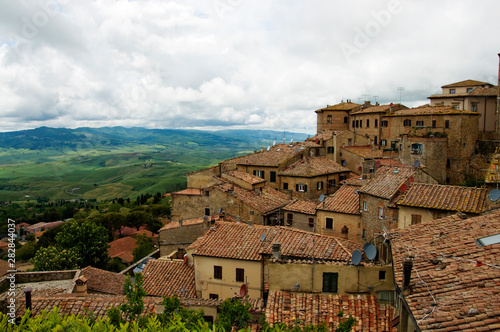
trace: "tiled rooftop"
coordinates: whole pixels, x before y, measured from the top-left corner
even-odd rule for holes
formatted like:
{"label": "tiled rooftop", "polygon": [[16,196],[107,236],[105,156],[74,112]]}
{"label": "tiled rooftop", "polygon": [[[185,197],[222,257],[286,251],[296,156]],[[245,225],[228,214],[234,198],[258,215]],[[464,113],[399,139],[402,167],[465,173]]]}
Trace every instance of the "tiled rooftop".
{"label": "tiled rooftop", "polygon": [[312,201],[301,199],[297,199],[297,200],[289,204],[283,208],[283,210],[288,211],[301,213],[305,214],[314,215],[316,214],[316,209],[317,201]]}
{"label": "tiled rooftop", "polygon": [[432,95],[428,97],[429,99],[446,98],[468,97],[480,97],[478,96],[487,97],[493,97],[497,96],[498,87],[481,87],[479,86],[474,88],[471,92],[467,93],[455,94],[446,94]]}
{"label": "tiled rooftop", "polygon": [[421,184],[413,183],[410,187],[403,195],[401,199],[398,201],[398,205],[410,206],[433,209],[447,210],[474,213],[480,213],[484,211],[485,207],[485,202],[487,195],[487,190],[484,188],[480,188],[431,184]]}
{"label": "tiled rooftop", "polygon": [[463,87],[481,86],[484,85],[492,85],[489,83],[480,81],[469,79],[462,81],[445,85],[444,85],[440,88],[444,88]]}
{"label": "tiled rooftop", "polygon": [[348,111],[354,109],[355,109],[361,106],[362,105],[350,102],[344,102],[334,105],[327,105],[327,107],[323,108],[321,108],[315,111],[316,113],[324,111],[332,111],[339,110]]}
{"label": "tiled rooftop", "polygon": [[[188,220],[182,220],[182,227],[186,226],[198,225],[203,223],[204,221],[203,217],[199,217],[201,218],[186,219]],[[175,221],[171,222],[162,227],[159,231],[170,229],[179,228],[179,223],[178,221],[174,222]]]}
{"label": "tiled rooftop", "polygon": [[227,173],[228,175],[241,180],[250,184],[258,184],[266,181],[266,180],[251,174],[245,172],[237,171],[239,170],[235,170]]}
{"label": "tiled rooftop", "polygon": [[373,113],[383,113],[387,112],[391,110],[393,111],[401,109],[408,109],[407,107],[401,104],[395,104],[391,105],[383,105],[373,106],[365,108],[351,112],[351,115],[355,115]]}
{"label": "tiled rooftop", "polygon": [[144,280],[144,289],[149,296],[172,296],[176,293],[178,297],[196,297],[195,278],[193,265],[186,264],[182,262],[172,261],[149,260],[146,265],[142,273]]}
{"label": "tiled rooftop", "polygon": [[373,146],[369,145],[359,145],[357,146],[347,146],[341,147],[341,149],[359,156],[365,159],[371,159],[382,158],[383,156],[383,151],[378,149]]}
{"label": "tiled rooftop", "polygon": [[325,200],[317,205],[318,210],[328,211],[340,213],[353,214],[360,214],[359,197],[358,190],[361,189],[357,186],[354,186],[345,184],[340,187],[338,191],[334,194],[325,198]]}
{"label": "tiled rooftop", "polygon": [[462,114],[473,115],[471,114],[480,115],[476,112],[457,110],[450,106],[431,106],[425,105],[423,106],[409,109],[405,109],[396,111],[391,114],[387,114],[384,116],[389,117],[389,116],[394,117],[412,115],[429,115],[450,114],[448,115],[455,114]]}
{"label": "tiled rooftop", "polygon": [[359,192],[387,199],[391,199],[401,186],[405,182],[414,175],[415,169],[411,167],[395,167],[383,166],[376,170],[375,175],[366,185],[360,188]]}
{"label": "tiled rooftop", "polygon": [[299,160],[293,164],[287,167],[280,172],[279,171],[279,175],[288,176],[313,177],[327,174],[331,174],[343,172],[349,172],[348,168],[342,166],[329,158],[325,157],[306,157]]}
{"label": "tiled rooftop", "polygon": [[172,195],[179,195],[196,196],[201,196],[202,194],[202,193],[201,189],[195,189],[187,188],[189,189],[185,189],[178,192],[172,193]]}
{"label": "tiled rooftop", "polygon": [[329,331],[334,331],[338,325],[339,321],[337,314],[342,311],[344,315],[341,319],[345,319],[352,315],[356,320],[353,331],[397,331],[389,326],[393,316],[393,310],[387,305],[383,305],[379,303],[374,295],[352,295],[320,294],[302,293],[278,291],[271,291],[269,295],[266,310],[266,319],[271,326],[280,323],[295,325],[299,320],[301,328],[309,324],[317,325],[322,322],[326,322]]}
{"label": "tiled rooftop", "polygon": [[122,295],[123,293],[123,284],[125,277],[124,275],[118,273],[110,272],[89,266],[83,269],[82,268],[80,275],[85,277],[87,280],[87,289],[90,291],[109,294]]}
{"label": "tiled rooftop", "polygon": [[500,210],[480,216],[467,219],[453,216],[396,230],[391,241],[396,282],[401,288],[403,275],[402,266],[403,259],[411,255],[414,256],[410,285],[411,292],[404,296],[420,328],[424,331],[500,331],[500,243],[479,247],[473,240],[500,233]]}
{"label": "tiled rooftop", "polygon": [[[272,243],[281,243],[281,254],[287,257],[306,258],[315,257],[315,259],[349,262],[353,251],[359,249],[359,245],[347,240],[279,226],[275,227],[255,225],[251,226],[241,223],[231,223],[221,222],[215,224],[200,240],[188,247],[193,250],[193,255],[250,260],[260,260],[259,254],[272,254]],[[266,235],[264,241],[260,241],[265,233]]]}
{"label": "tiled rooftop", "polygon": [[265,166],[273,166],[277,167],[288,160],[296,155],[307,151],[307,147],[313,146],[317,146],[314,142],[308,141],[303,142],[299,142],[290,144],[278,144],[271,147],[269,151],[265,150],[248,155],[228,160],[227,162],[242,165]]}
{"label": "tiled rooftop", "polygon": [[137,246],[136,241],[137,240],[129,236],[115,240],[109,243],[108,253],[111,258],[118,257],[124,261],[129,263],[133,262],[133,251]]}

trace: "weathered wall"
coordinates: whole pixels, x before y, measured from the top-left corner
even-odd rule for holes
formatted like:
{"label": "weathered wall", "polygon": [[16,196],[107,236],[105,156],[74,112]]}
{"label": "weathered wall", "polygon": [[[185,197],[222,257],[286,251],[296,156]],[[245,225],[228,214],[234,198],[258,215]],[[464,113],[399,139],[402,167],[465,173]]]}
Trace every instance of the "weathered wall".
{"label": "weathered wall", "polygon": [[[317,232],[321,234],[326,235],[346,238],[352,241],[357,242],[362,242],[361,224],[361,216],[359,215],[346,214],[327,211],[317,210],[317,220],[318,225]],[[333,229],[326,229],[326,218],[333,218]],[[347,237],[341,232],[345,225],[348,229]]]}
{"label": "weathered wall", "polygon": [[[443,184],[446,183],[447,173],[448,138],[426,137],[419,137],[403,135],[399,146],[401,149],[399,152],[399,161],[407,165],[414,165],[417,160],[421,164],[430,175],[437,179],[439,183]],[[422,144],[422,153],[412,153],[412,144]]]}
{"label": "weathered wall", "polygon": [[218,175],[218,170],[219,170],[218,166],[214,166],[214,167],[201,170],[196,172],[188,173],[187,176],[187,188],[196,188],[201,189],[212,185],[215,183],[214,176]]}
{"label": "weathered wall", "polygon": [[160,253],[160,256],[164,256],[169,254],[179,248],[186,248],[199,237],[203,236],[208,228],[208,226],[202,223],[198,223],[200,224],[189,225],[161,230],[158,237]]}
{"label": "weathered wall", "polygon": [[[340,178],[342,175],[346,179],[348,178],[349,172],[338,173],[325,175],[314,177],[283,176],[280,176],[280,191],[286,194],[292,193],[292,198],[312,200],[317,200],[321,194],[327,195],[332,194],[337,191],[340,186]],[[307,192],[297,191],[297,185],[301,185],[299,184],[307,185]],[[318,191],[318,182],[322,182],[322,187]],[[284,189],[284,183],[288,183],[288,189]],[[332,181],[332,187],[328,186],[328,181]]]}
{"label": "weathered wall", "polygon": [[[210,203],[209,196],[201,195],[180,195],[172,194],[172,215],[171,220],[176,221],[186,219],[190,219],[199,217],[205,215],[205,208],[210,207]],[[211,214],[213,211],[211,208]]]}
{"label": "weathered wall", "polygon": [[[314,232],[317,226],[316,217],[316,215],[312,215],[296,212],[291,211],[283,210],[284,225],[296,229],[298,229],[306,231]],[[292,219],[293,221],[291,225],[288,223],[289,217],[288,219],[288,214],[292,214],[293,218]],[[310,225],[309,221],[310,217],[312,220],[312,227],[308,226]]]}

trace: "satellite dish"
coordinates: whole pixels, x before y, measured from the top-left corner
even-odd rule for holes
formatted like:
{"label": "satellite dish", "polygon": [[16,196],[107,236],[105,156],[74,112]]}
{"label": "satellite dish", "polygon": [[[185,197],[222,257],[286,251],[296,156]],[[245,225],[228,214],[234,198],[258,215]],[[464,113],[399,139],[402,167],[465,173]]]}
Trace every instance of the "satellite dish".
{"label": "satellite dish", "polygon": [[406,184],[404,183],[400,186],[399,191],[402,193],[404,193],[408,188]]}
{"label": "satellite dish", "polygon": [[218,214],[220,214],[222,212],[222,208],[219,208],[218,210]]}
{"label": "satellite dish", "polygon": [[352,257],[352,264],[356,266],[358,266],[361,262],[362,258],[362,254],[360,250],[357,249],[353,252]]}
{"label": "satellite dish", "polygon": [[488,194],[488,198],[493,202],[495,202],[499,200],[500,198],[500,190],[495,188],[496,189],[491,190]]}
{"label": "satellite dish", "polygon": [[418,160],[417,159],[414,163],[414,168],[418,168],[420,165],[420,161]]}
{"label": "satellite dish", "polygon": [[266,238],[266,233],[264,233],[261,237],[260,241],[263,242]]}
{"label": "satellite dish", "polygon": [[242,284],[242,286],[240,288],[240,297],[244,297],[247,293],[247,288],[246,284]]}
{"label": "satellite dish", "polygon": [[324,193],[323,195],[322,193],[319,198],[319,201],[320,203],[324,201],[325,197]]}
{"label": "satellite dish", "polygon": [[366,250],[364,247],[364,251],[366,255],[366,257],[370,260],[376,259],[375,258],[377,254],[377,250],[376,247],[372,244],[368,244],[368,246],[364,245],[366,246]]}
{"label": "satellite dish", "polygon": [[372,244],[368,243],[365,243],[363,247],[363,251],[365,251],[366,253],[367,248]]}

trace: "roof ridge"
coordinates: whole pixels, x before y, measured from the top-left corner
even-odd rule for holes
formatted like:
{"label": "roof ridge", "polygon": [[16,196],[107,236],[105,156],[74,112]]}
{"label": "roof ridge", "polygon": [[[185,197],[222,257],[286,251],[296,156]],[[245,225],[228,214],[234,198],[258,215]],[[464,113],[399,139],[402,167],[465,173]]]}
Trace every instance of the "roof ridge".
{"label": "roof ridge", "polygon": [[339,240],[341,240],[337,237],[333,237],[338,244],[344,251],[350,255],[352,255],[352,251],[351,253]]}

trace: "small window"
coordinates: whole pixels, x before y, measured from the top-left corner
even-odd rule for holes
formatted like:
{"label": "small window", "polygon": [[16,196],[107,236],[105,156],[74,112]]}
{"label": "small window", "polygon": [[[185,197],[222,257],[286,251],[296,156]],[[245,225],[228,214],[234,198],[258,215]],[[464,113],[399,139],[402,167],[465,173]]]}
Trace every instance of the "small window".
{"label": "small window", "polygon": [[344,117],[344,123],[348,123],[348,117]]}
{"label": "small window", "polygon": [[386,278],[386,271],[379,271],[379,280],[385,280]]}
{"label": "small window", "polygon": [[406,128],[407,127],[411,126],[411,121],[410,119],[405,119],[407,120],[404,120],[403,124]]}
{"label": "small window", "polygon": [[205,196],[209,196],[210,194],[209,190],[205,190],[204,193]]}
{"label": "small window", "polygon": [[356,120],[356,126],[354,127],[358,128],[359,126],[359,120]]}
{"label": "small window", "polygon": [[330,273],[324,272],[323,275],[323,292],[333,293],[337,293],[338,289],[338,273]]}
{"label": "small window", "polygon": [[327,229],[333,229],[333,218],[326,218],[326,222],[325,227]]}
{"label": "small window", "polygon": [[378,126],[378,119],[375,119],[374,123],[374,127],[377,128]]}
{"label": "small window", "polygon": [[352,140],[350,137],[348,140],[348,146],[351,146],[352,144]]}
{"label": "small window", "polygon": [[451,167],[451,159],[447,159],[446,167],[449,168]]}
{"label": "small window", "polygon": [[355,122],[353,119],[352,124],[352,128],[356,127],[355,126]]}
{"label": "small window", "polygon": [[468,93],[472,92],[473,88],[467,88],[467,93]]}
{"label": "small window", "polygon": [[472,104],[472,110],[473,112],[477,112],[478,110],[478,104]]}
{"label": "small window", "polygon": [[244,269],[238,268],[236,268],[236,282],[243,282],[245,281],[244,276]]}
{"label": "small window", "polygon": [[363,210],[366,211],[367,211],[367,201],[363,201]]}
{"label": "small window", "polygon": [[385,139],[384,139],[380,140],[381,147],[382,146],[386,146],[387,144],[387,140]]}
{"label": "small window", "polygon": [[383,219],[384,215],[384,209],[383,207],[379,207],[378,210],[378,215],[379,219]]}
{"label": "small window", "polygon": [[308,224],[310,228],[313,228],[314,226],[314,218],[309,218],[308,220]]}
{"label": "small window", "polygon": [[276,173],[275,171],[271,171],[270,174],[270,181],[271,183],[275,183],[276,181]]}
{"label": "small window", "polygon": [[327,123],[330,123],[328,124],[332,123],[332,117],[333,116],[329,115],[327,117]]}
{"label": "small window", "polygon": [[452,107],[456,110],[460,109],[459,108],[459,103],[452,103]]}
{"label": "small window", "polygon": [[449,92],[451,94],[455,94],[455,89],[450,89]]}
{"label": "small window", "polygon": [[283,188],[284,190],[288,190],[288,183],[283,183]]}
{"label": "small window", "polygon": [[222,266],[214,266],[214,279],[222,279]]}
{"label": "small window", "polygon": [[367,119],[366,122],[366,127],[369,128],[370,126],[370,119]]}
{"label": "small window", "polygon": [[420,120],[418,121],[416,121],[416,126],[419,127],[424,127],[424,121]]}
{"label": "small window", "polygon": [[420,155],[422,152],[422,144],[417,143],[413,143],[411,146],[411,154],[416,155]]}
{"label": "small window", "polygon": [[209,216],[210,214],[210,208],[205,208],[204,210],[205,216]]}
{"label": "small window", "polygon": [[328,181],[328,188],[334,188],[336,184],[336,180],[335,179],[331,179],[329,180]]}
{"label": "small window", "polygon": [[378,137],[376,136],[374,136],[374,143],[372,144],[377,145],[378,145]]}
{"label": "small window", "polygon": [[363,120],[359,120],[359,127],[362,128],[363,126]]}
{"label": "small window", "polygon": [[362,239],[366,240],[367,234],[366,229],[363,228],[362,233]]}
{"label": "small window", "polygon": [[411,217],[411,225],[416,225],[421,223],[421,217],[423,216],[416,214],[412,214]]}
{"label": "small window", "polygon": [[287,223],[290,227],[293,223],[293,214],[291,213],[287,213]]}
{"label": "small window", "polygon": [[432,128],[436,128],[437,127],[437,123],[436,120],[432,120]]}
{"label": "small window", "polygon": [[303,184],[297,184],[296,187],[296,191],[303,192],[307,192],[307,185]]}
{"label": "small window", "polygon": [[218,300],[219,298],[218,294],[216,294],[210,293],[209,295],[209,299],[211,299]]}
{"label": "small window", "polygon": [[382,120],[381,123],[381,127],[388,127],[388,120]]}
{"label": "small window", "polygon": [[320,181],[318,182],[317,183],[317,190],[322,190],[323,188],[323,183],[324,182]]}
{"label": "small window", "polygon": [[334,152],[334,147],[327,147],[327,153],[329,154],[333,154]]}
{"label": "small window", "polygon": [[339,181],[342,181],[347,179],[347,175],[339,175]]}
{"label": "small window", "polygon": [[495,244],[500,243],[500,234],[496,234],[496,235],[487,236],[487,237],[480,238],[474,241],[477,245],[482,246],[486,246]]}
{"label": "small window", "polygon": [[263,179],[265,178],[265,172],[261,170],[254,170],[253,172],[253,176],[254,175]]}

